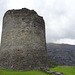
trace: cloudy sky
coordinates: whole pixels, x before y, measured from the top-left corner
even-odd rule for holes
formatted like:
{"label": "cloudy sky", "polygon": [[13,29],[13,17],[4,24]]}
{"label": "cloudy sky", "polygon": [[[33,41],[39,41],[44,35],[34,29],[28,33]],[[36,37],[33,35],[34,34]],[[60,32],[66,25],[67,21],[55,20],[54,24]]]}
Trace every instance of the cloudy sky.
{"label": "cloudy sky", "polygon": [[10,9],[19,9],[23,8],[34,9],[41,17],[42,15],[45,21],[46,31],[46,39],[47,43],[51,42],[56,43],[63,43],[74,44],[75,46],[75,0],[0,0],[0,34],[1,36],[2,28],[2,22],[3,16],[6,11]]}

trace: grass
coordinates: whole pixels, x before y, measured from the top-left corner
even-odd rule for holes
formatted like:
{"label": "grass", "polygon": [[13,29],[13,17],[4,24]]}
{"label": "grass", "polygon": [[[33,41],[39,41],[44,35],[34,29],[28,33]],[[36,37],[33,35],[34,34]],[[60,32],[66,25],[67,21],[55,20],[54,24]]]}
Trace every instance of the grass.
{"label": "grass", "polygon": [[[46,73],[45,72],[36,70],[37,71],[32,70],[34,71],[12,71],[4,70],[0,69],[0,75],[51,75]],[[57,66],[59,67],[51,68],[52,71],[61,72],[65,74],[63,75],[75,75],[75,67],[69,66]]]}
{"label": "grass", "polygon": [[57,66],[58,66],[60,65],[53,61],[50,61],[50,66],[53,68]]}
{"label": "grass", "polygon": [[46,73],[45,72],[39,71],[12,71],[4,70],[0,70],[0,75],[51,75]]}
{"label": "grass", "polygon": [[69,66],[59,66],[55,68],[51,68],[52,71],[55,71],[64,73],[64,75],[75,75],[75,67]]}

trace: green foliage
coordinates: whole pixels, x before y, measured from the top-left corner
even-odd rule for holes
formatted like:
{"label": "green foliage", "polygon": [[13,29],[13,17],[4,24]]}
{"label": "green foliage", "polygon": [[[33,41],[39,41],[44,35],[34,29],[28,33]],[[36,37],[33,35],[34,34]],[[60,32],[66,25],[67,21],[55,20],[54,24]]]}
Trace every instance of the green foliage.
{"label": "green foliage", "polygon": [[46,73],[45,72],[39,71],[12,71],[4,70],[0,70],[0,75],[51,75]]}
{"label": "green foliage", "polygon": [[64,75],[75,75],[75,67],[71,66],[59,66],[55,68],[51,68],[52,71],[55,71],[64,73]]}
{"label": "green foliage", "polygon": [[55,62],[53,61],[50,61],[51,67],[53,68],[57,66],[59,65]]}

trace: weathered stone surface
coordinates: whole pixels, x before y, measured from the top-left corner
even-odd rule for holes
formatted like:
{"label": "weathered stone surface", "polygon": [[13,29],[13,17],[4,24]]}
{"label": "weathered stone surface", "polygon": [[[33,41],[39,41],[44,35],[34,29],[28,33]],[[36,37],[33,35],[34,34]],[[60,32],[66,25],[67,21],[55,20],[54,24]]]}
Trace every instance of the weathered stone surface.
{"label": "weathered stone surface", "polygon": [[48,68],[41,67],[40,69],[45,72],[53,75],[65,75],[62,73],[56,72],[51,70]]}
{"label": "weathered stone surface", "polygon": [[0,68],[6,69],[9,70],[17,70],[21,71],[26,70],[39,70],[41,66],[42,67],[48,67],[48,63],[47,52],[46,47],[45,32],[45,24],[43,18],[39,16],[38,15],[34,10],[30,10],[25,8],[18,10],[8,10],[5,14],[3,19],[3,23],[2,38],[1,44],[0,57]]}

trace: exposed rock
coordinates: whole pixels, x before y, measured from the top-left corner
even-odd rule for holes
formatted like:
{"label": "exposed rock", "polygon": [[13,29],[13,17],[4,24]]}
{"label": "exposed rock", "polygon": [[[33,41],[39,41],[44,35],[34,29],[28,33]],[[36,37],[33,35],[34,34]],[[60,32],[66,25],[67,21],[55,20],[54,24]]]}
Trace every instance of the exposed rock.
{"label": "exposed rock", "polygon": [[53,75],[65,75],[62,73],[56,72],[49,69],[50,68],[45,68],[41,67],[40,69],[45,72]]}

